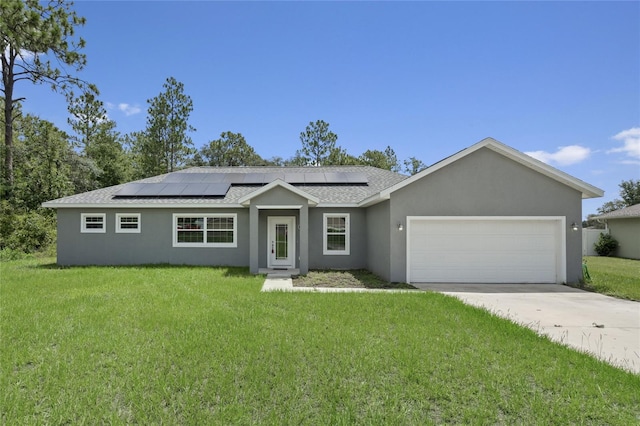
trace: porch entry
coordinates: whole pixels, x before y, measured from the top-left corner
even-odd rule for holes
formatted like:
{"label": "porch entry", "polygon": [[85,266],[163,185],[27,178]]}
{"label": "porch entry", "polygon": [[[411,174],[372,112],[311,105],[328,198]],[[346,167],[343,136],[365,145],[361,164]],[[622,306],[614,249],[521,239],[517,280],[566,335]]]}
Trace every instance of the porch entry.
{"label": "porch entry", "polygon": [[267,261],[267,268],[295,268],[296,222],[295,216],[268,216]]}

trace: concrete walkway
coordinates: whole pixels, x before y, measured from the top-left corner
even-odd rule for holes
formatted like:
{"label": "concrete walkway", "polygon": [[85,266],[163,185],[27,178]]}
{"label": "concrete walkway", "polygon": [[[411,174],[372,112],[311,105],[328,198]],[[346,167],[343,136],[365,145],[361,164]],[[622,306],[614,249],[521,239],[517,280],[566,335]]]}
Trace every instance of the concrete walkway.
{"label": "concrete walkway", "polygon": [[640,302],[636,302],[618,299],[561,285],[545,284],[413,284],[422,290],[434,291],[457,297],[467,304],[485,308],[495,314],[527,327],[554,340],[595,356],[611,364],[636,373],[640,373]]}

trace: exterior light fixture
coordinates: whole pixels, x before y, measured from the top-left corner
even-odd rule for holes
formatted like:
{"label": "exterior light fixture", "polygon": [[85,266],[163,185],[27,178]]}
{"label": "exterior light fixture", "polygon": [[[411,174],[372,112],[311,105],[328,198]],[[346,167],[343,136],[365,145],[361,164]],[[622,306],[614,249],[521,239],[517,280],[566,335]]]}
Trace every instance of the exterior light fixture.
{"label": "exterior light fixture", "polygon": [[579,225],[575,222],[574,221],[571,225],[571,229],[574,231],[578,231],[579,229]]}
{"label": "exterior light fixture", "polygon": [[397,227],[398,231],[403,231],[404,228],[402,223],[400,223],[402,222],[398,223]]}

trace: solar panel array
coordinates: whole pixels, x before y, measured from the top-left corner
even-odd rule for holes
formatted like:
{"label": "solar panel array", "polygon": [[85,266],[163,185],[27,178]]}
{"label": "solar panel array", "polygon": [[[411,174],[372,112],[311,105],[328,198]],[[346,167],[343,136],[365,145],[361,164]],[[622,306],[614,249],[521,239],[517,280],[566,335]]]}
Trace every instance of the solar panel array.
{"label": "solar panel array", "polygon": [[168,175],[163,182],[182,183],[219,183],[226,182],[235,185],[262,185],[267,184],[278,179],[290,184],[368,184],[368,178],[365,173],[342,172],[309,172],[305,173],[285,172],[253,173],[183,173],[177,172]]}
{"label": "solar panel array", "polygon": [[184,173],[176,172],[168,175],[159,183],[131,183],[127,184],[113,196],[118,197],[136,198],[141,197],[224,197],[232,185],[265,185],[278,179],[293,185],[368,185],[368,177],[363,173],[331,172],[297,173],[280,172],[260,173]]}
{"label": "solar panel array", "polygon": [[113,196],[118,197],[215,197],[224,197],[230,187],[230,183],[131,183],[126,185]]}

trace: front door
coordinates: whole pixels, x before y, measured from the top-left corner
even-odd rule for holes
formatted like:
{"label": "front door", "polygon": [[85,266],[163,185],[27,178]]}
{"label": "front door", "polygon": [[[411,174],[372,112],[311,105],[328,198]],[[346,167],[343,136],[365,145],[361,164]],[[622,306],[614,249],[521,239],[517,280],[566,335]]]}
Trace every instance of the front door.
{"label": "front door", "polygon": [[267,245],[268,255],[267,268],[295,268],[295,216],[277,217],[270,216],[268,219],[268,234]]}

